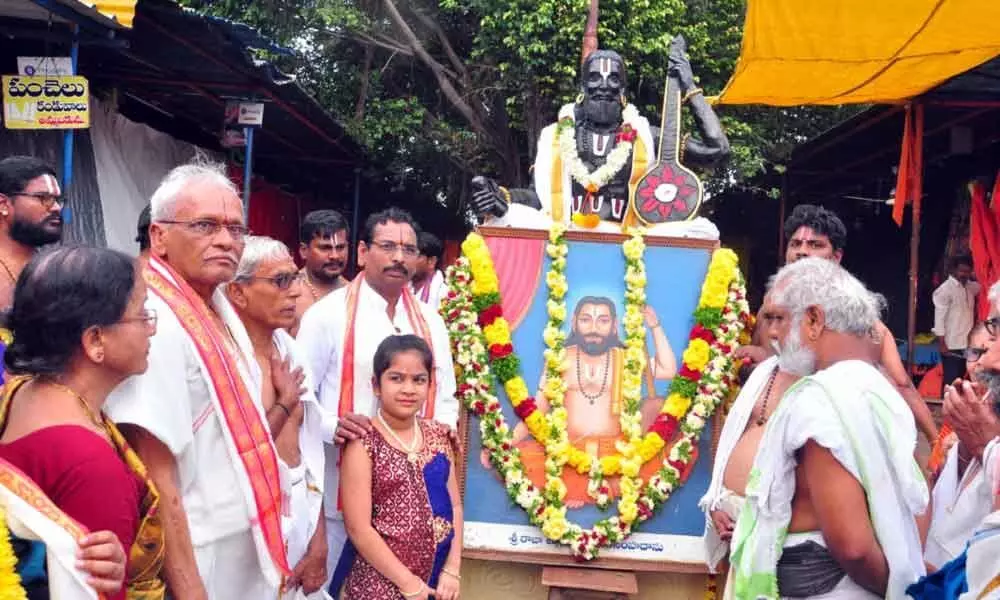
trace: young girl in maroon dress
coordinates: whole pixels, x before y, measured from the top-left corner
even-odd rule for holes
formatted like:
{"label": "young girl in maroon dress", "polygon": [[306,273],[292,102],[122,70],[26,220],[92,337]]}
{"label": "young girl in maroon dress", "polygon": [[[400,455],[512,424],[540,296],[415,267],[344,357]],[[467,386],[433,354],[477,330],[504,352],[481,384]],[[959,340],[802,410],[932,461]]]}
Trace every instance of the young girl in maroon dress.
{"label": "young girl in maroon dress", "polygon": [[416,335],[390,336],[382,342],[375,354],[373,386],[380,403],[371,432],[347,444],[342,456],[341,493],[346,530],[357,556],[347,579],[345,598],[349,600],[424,600],[431,596],[439,600],[458,600],[459,594],[462,518],[461,501],[454,467],[456,454],[447,427],[431,421],[417,418],[429,394],[433,358],[428,345]]}

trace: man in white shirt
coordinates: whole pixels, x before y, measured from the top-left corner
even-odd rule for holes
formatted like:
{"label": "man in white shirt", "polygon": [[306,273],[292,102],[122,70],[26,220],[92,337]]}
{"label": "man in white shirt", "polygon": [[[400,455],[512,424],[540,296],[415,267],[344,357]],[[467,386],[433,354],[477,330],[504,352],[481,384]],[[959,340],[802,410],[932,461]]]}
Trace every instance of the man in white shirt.
{"label": "man in white shirt", "polygon": [[944,385],[950,384],[963,375],[965,368],[964,351],[966,347],[968,335],[975,323],[975,313],[976,299],[981,289],[979,284],[972,280],[973,267],[971,258],[965,254],[951,258],[950,275],[934,292],[932,297],[935,310],[933,332],[937,337],[940,350]]}
{"label": "man in white shirt", "polygon": [[[322,588],[326,582],[327,543],[322,512],[324,469],[324,440],[334,437],[325,412],[319,405],[303,353],[286,330],[295,320],[297,299],[302,293],[301,276],[288,249],[282,242],[264,236],[249,236],[234,281],[227,285],[226,294],[245,326],[252,345],[252,354],[246,357],[255,387],[260,388],[262,404],[279,457],[288,469],[290,502],[286,506],[284,517],[288,559],[294,573],[285,587],[290,591],[284,598],[323,598]],[[298,396],[289,398],[291,405],[280,402],[282,389],[290,386],[298,392]]]}
{"label": "man in white shirt", "polygon": [[314,304],[303,317],[297,340],[308,358],[310,369],[315,378],[320,403],[329,414],[336,415],[334,439],[328,441],[326,460],[325,505],[328,545],[328,571],[333,577],[330,594],[335,596],[350,567],[350,555],[340,561],[346,538],[339,502],[338,470],[340,445],[365,434],[371,427],[370,419],[375,413],[377,403],[372,387],[374,353],[381,341],[390,335],[417,334],[430,344],[434,357],[433,385],[435,390],[424,409],[424,416],[455,428],[460,408],[454,396],[456,386],[447,328],[438,313],[415,298],[409,285],[419,254],[416,223],[408,213],[394,207],[369,216],[357,251],[364,270],[349,286],[337,290]]}
{"label": "man in white shirt", "polygon": [[148,371],[123,383],[110,396],[106,409],[143,461],[159,491],[165,542],[164,576],[173,598],[189,600],[241,600],[245,598],[276,598],[291,573],[285,550],[281,519],[284,474],[274,448],[260,400],[260,389],[252,386],[245,356],[253,354],[247,332],[220,286],[234,277],[247,233],[241,200],[222,167],[193,163],[177,167],[167,175],[151,198],[151,255],[143,273],[150,293],[146,306],[158,315],[157,333],[151,338]]}
{"label": "man in white shirt", "polygon": [[442,273],[438,268],[443,252],[443,245],[438,237],[428,232],[420,232],[418,236],[419,255],[411,282],[411,288],[415,296],[422,302],[436,311],[439,311],[440,302],[446,291],[445,281]]}

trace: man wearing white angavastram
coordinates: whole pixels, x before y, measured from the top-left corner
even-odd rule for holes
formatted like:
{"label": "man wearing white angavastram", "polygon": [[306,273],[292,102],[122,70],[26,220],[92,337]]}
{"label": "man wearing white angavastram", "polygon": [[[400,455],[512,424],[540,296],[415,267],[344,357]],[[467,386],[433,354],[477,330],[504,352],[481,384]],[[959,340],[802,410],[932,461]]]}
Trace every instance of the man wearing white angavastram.
{"label": "man wearing white angavastram", "polygon": [[293,572],[286,586],[290,597],[324,598],[323,586],[326,582],[327,543],[322,509],[324,474],[324,440],[332,438],[334,429],[328,426],[326,414],[317,401],[304,354],[285,329],[295,325],[297,299],[304,292],[301,277],[287,247],[277,240],[259,236],[248,236],[235,280],[227,285],[227,296],[244,323],[252,345],[253,354],[246,357],[255,388],[261,389],[261,401],[279,457],[288,469],[290,482],[290,500],[284,514],[288,559]]}
{"label": "man wearing white angavastram", "polygon": [[397,208],[391,208],[368,217],[358,249],[365,269],[347,286],[335,291],[314,304],[303,317],[297,339],[307,357],[315,379],[320,403],[329,414],[334,415],[335,436],[327,441],[325,493],[324,503],[329,550],[328,571],[332,578],[331,595],[335,595],[350,569],[353,556],[350,550],[343,552],[347,538],[339,503],[339,488],[338,464],[341,444],[365,435],[370,428],[377,404],[372,385],[374,351],[386,337],[404,334],[416,334],[430,344],[434,358],[431,392],[423,416],[455,428],[460,408],[454,396],[456,388],[449,338],[444,322],[434,309],[422,303],[413,295],[409,284],[419,253],[416,224],[409,214]]}
{"label": "man wearing white angavastram", "polygon": [[234,278],[247,234],[242,205],[236,190],[220,167],[194,164],[177,167],[167,175],[151,198],[151,256],[143,274],[149,288],[148,307],[158,315],[158,331],[151,339],[148,371],[123,383],[110,397],[106,408],[142,459],[160,492],[166,551],[163,573],[173,598],[201,600],[231,600],[275,598],[290,574],[280,516],[288,477],[280,465],[262,407],[259,388],[253,385],[245,357],[254,353],[245,329],[220,285]]}
{"label": "man wearing white angavastram", "polygon": [[[706,562],[713,573],[728,553],[734,527],[745,500],[745,492],[752,465],[768,422],[776,409],[785,391],[799,378],[780,363],[780,357],[770,357],[757,366],[740,392],[726,418],[713,463],[712,479],[708,490],[698,504],[706,516],[706,527],[703,535],[706,551]],[[759,330],[778,352],[787,338],[790,322],[788,311],[776,306],[768,293],[761,310]],[[732,598],[734,587],[731,580],[734,571],[730,568],[723,594],[724,599]]]}
{"label": "man wearing white angavastram", "polygon": [[781,361],[793,371],[809,374],[789,389],[767,427],[749,478],[744,506],[733,533],[732,552],[736,598],[752,600],[791,597],[835,599],[904,598],[906,587],[924,574],[918,517],[927,509],[928,488],[914,457],[917,436],[913,415],[899,393],[872,364],[871,338],[879,320],[881,301],[835,262],[811,257],[786,266],[777,275],[771,292],[775,304],[789,310],[792,321],[787,341],[781,348]]}

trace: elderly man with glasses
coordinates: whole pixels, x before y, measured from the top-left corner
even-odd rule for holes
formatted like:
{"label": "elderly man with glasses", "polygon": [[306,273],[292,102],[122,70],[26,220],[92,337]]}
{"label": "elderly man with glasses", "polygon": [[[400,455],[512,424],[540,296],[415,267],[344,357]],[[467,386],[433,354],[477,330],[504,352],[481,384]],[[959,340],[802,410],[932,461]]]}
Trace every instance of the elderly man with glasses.
{"label": "elderly man with glasses", "polygon": [[325,415],[316,398],[311,380],[305,372],[305,356],[287,330],[295,324],[297,299],[305,292],[302,277],[287,247],[281,242],[267,237],[248,236],[234,281],[226,285],[227,296],[244,324],[252,346],[252,354],[245,357],[254,388],[261,389],[261,401],[278,454],[289,475],[290,504],[284,521],[288,558],[294,573],[286,584],[287,598],[322,598],[326,575],[327,543],[322,509],[324,474],[324,439],[333,439],[333,428],[326,426]]}
{"label": "elderly man with glasses", "polygon": [[413,334],[420,336],[431,346],[434,359],[430,398],[424,408],[424,416],[455,428],[460,410],[455,395],[456,386],[446,325],[435,310],[419,301],[412,292],[409,285],[419,254],[417,225],[409,214],[397,208],[390,208],[368,217],[358,249],[359,261],[365,268],[350,284],[327,295],[307,310],[301,322],[297,339],[307,355],[321,405],[336,419],[335,435],[328,441],[326,461],[325,503],[329,549],[328,569],[333,578],[330,593],[335,597],[353,562],[353,552],[345,549],[346,533],[339,507],[337,464],[342,443],[364,436],[371,427],[370,418],[375,415],[377,401],[372,387],[373,359],[376,349],[384,339],[392,335]]}
{"label": "elderly man with glasses", "polygon": [[[250,598],[276,598],[294,573],[287,557],[282,518],[287,477],[269,430],[270,422],[263,409],[262,392],[247,358],[254,355],[251,339],[222,287],[236,276],[248,233],[238,192],[221,167],[198,162],[174,168],[164,179],[151,197],[150,256],[142,271],[149,290],[148,307],[156,310],[160,326],[151,340],[148,371],[123,383],[109,398],[108,411],[145,463],[161,497],[160,508],[165,534],[164,576],[173,598],[222,600]],[[298,386],[287,385],[274,400],[287,407],[298,402]]]}

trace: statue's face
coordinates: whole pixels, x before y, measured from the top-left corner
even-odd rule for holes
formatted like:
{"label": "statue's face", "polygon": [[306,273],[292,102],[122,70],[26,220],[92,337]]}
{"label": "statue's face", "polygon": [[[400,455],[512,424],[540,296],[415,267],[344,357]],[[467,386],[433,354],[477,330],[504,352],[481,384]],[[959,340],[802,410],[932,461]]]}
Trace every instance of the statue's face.
{"label": "statue's face", "polygon": [[588,99],[609,100],[619,101],[623,90],[624,80],[623,65],[618,61],[609,57],[592,59],[585,74],[584,91]]}
{"label": "statue's face", "polygon": [[595,304],[587,303],[579,307],[573,329],[582,341],[579,345],[580,349],[587,355],[596,356],[603,355],[616,343],[615,334],[616,322],[611,313],[610,307],[604,304]]}
{"label": "statue's face", "polygon": [[624,66],[620,61],[610,57],[602,57],[591,60],[587,66],[583,81],[584,109],[587,119],[596,124],[603,125],[620,123],[621,118],[621,98],[624,90],[625,80]]}

